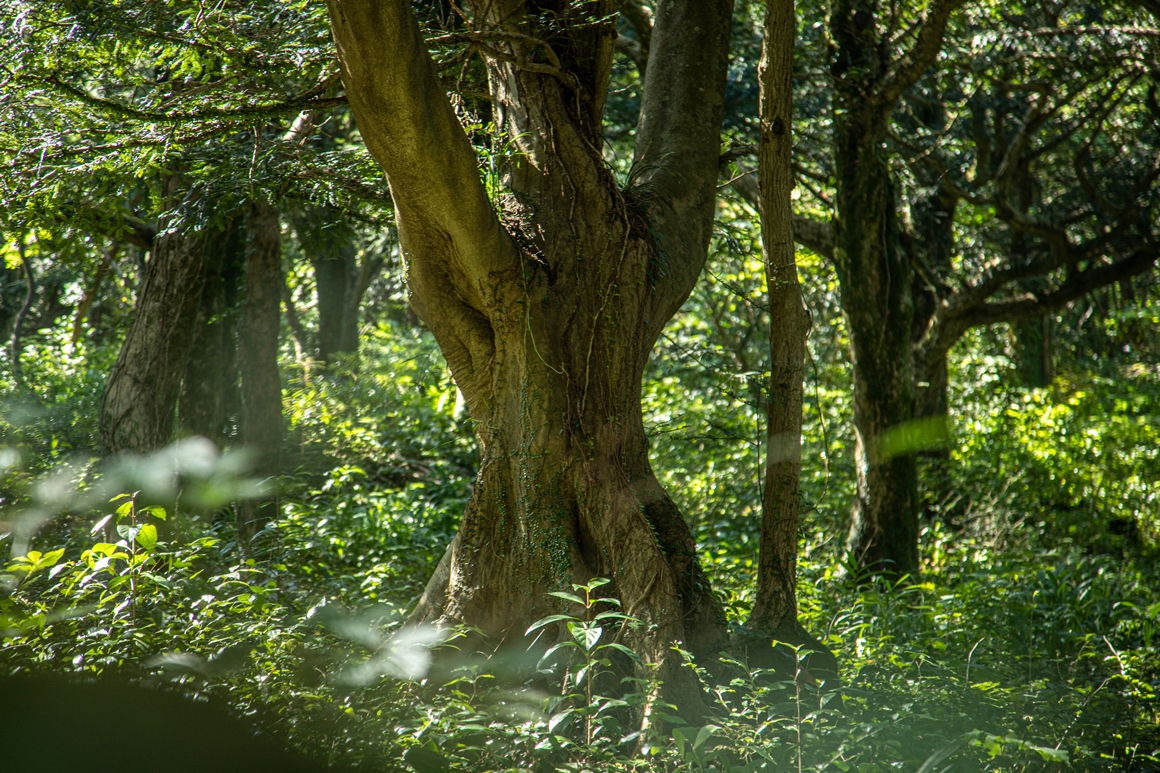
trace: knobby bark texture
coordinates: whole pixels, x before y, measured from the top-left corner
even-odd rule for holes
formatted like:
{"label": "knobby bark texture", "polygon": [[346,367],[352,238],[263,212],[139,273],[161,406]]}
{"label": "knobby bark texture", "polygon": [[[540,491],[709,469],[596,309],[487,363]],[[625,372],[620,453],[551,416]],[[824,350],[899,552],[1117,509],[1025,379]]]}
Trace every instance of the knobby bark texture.
{"label": "knobby bark texture", "polygon": [[[240,431],[242,443],[254,457],[254,472],[272,485],[278,473],[282,440],[282,392],[277,358],[282,280],[280,214],[277,207],[261,200],[250,203],[246,224],[245,267],[246,292],[238,338],[238,360],[241,377],[241,412]],[[241,539],[251,539],[268,519],[276,503],[276,492],[272,490],[266,500],[247,500],[240,508],[238,530]]]}
{"label": "knobby bark texture", "polygon": [[[175,411],[186,362],[193,339],[204,283],[207,244],[210,239],[204,231],[163,229],[153,243],[143,282],[138,293],[135,317],[109,376],[103,398],[99,420],[102,444],[107,454],[151,451],[168,443],[173,433]],[[177,192],[178,180],[174,177],[166,181],[167,193],[171,199]]]}
{"label": "knobby bark texture", "polygon": [[368,148],[388,173],[414,309],[434,333],[479,430],[480,469],[457,535],[411,617],[413,621],[467,622],[500,643],[519,643],[528,624],[559,608],[544,594],[599,575],[609,577],[626,611],[646,624],[628,635],[640,654],[655,665],[667,695],[692,714],[701,706],[700,689],[671,646],[678,643],[697,654],[715,654],[728,642],[724,616],[699,564],[691,531],[651,470],[640,405],[641,378],[650,351],[665,324],[688,295],[704,263],[712,224],[731,10],[728,0],[674,0],[658,6],[647,70],[631,190],[620,191],[601,156],[601,115],[616,37],[613,0],[572,5],[544,30],[534,4],[505,0],[477,4],[472,18],[497,54],[485,57],[496,118],[512,143],[500,159],[506,191],[490,202],[477,173],[476,158],[437,76],[406,0],[329,0],[332,26],[349,101]]}

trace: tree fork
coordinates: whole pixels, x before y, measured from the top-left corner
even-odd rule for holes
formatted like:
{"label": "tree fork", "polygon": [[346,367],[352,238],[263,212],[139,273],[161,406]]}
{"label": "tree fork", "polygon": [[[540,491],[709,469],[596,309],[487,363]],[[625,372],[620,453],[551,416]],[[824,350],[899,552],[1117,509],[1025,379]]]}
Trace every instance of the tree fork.
{"label": "tree fork", "polygon": [[[544,51],[523,49],[536,22],[513,0],[476,9],[479,21],[510,32],[501,56],[485,56],[496,112],[514,147],[514,155],[500,161],[508,193],[499,197],[505,224],[501,226],[478,176],[475,155],[444,94],[410,7],[406,1],[330,0],[329,8],[346,91],[367,147],[388,173],[414,309],[431,328],[477,425],[482,464],[457,535],[412,619],[467,622],[503,643],[521,640],[526,626],[559,605],[544,594],[601,573],[612,578],[626,611],[647,624],[633,635],[639,653],[657,666],[667,699],[696,714],[704,707],[696,680],[672,647],[712,655],[727,643],[724,615],[700,569],[691,533],[650,470],[640,406],[640,383],[648,355],[665,324],[689,294],[705,260],[713,217],[731,9],[729,0],[668,2],[658,9],[650,56],[666,65],[649,68],[636,152],[635,184],[648,195],[637,197],[620,193],[602,159],[599,121],[615,40],[611,0],[593,4],[593,20],[553,31],[554,73],[520,65]],[[378,53],[393,51],[388,63]]]}

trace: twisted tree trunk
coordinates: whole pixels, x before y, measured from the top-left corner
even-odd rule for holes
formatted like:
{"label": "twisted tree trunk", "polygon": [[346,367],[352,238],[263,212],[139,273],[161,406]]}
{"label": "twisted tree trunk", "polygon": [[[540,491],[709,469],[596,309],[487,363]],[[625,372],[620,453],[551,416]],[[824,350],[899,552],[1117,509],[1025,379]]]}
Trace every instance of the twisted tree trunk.
{"label": "twisted tree trunk", "polygon": [[365,141],[390,180],[414,308],[435,335],[478,428],[481,467],[457,535],[411,619],[465,622],[499,641],[517,642],[529,623],[558,608],[545,593],[600,575],[609,577],[627,612],[646,624],[631,634],[638,653],[655,665],[667,695],[692,714],[702,705],[698,686],[672,645],[703,654],[716,652],[727,642],[724,615],[699,565],[691,532],[650,468],[640,406],[641,377],[654,341],[689,293],[704,263],[713,217],[731,8],[729,0],[678,0],[660,5],[652,38],[645,102],[638,128],[633,192],[620,192],[601,155],[600,123],[615,37],[613,0],[595,1],[561,16],[550,31],[517,0],[479,3],[474,16],[505,53],[487,60],[494,109],[515,148],[504,161],[505,187],[498,218],[478,177],[475,155],[443,91],[408,3],[403,0],[330,0],[331,20],[348,96]]}

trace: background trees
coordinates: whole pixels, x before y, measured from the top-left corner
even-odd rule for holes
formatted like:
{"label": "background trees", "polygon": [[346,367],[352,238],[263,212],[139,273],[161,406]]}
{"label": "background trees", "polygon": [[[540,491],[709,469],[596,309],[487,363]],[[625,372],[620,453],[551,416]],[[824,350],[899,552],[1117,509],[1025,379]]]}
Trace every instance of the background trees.
{"label": "background trees", "polygon": [[[277,737],[335,760],[421,764],[473,768],[635,765],[630,747],[672,766],[920,766],[941,748],[993,769],[1016,769],[1065,751],[1083,769],[1150,755],[1154,637],[1157,411],[1155,22],[1145,4],[994,3],[798,4],[792,107],[759,97],[759,83],[789,79],[788,59],[757,71],[762,45],[789,31],[786,4],[736,3],[717,104],[689,94],[680,69],[649,66],[688,53],[687,29],[654,3],[541,5],[522,17],[449,3],[415,3],[414,55],[433,58],[422,104],[436,104],[460,151],[448,165],[441,143],[392,172],[395,202],[367,145],[388,160],[408,146],[382,137],[346,100],[325,9],[313,4],[7,4],[0,153],[4,153],[0,333],[18,351],[0,366],[4,532],[17,547],[0,573],[4,668],[163,669],[247,712],[263,705]],[[426,688],[378,678],[401,668],[383,643],[428,588],[416,617],[448,613],[521,633],[548,612],[572,615],[555,634],[576,641],[569,623],[693,677],[668,641],[705,654],[741,628],[807,643],[806,630],[837,654],[848,691],[840,710],[799,678],[804,718],[784,714],[771,683],[797,665],[760,634],[713,666],[710,722],[672,736],[660,721],[632,739],[656,682],[583,683],[576,663],[546,661],[537,675],[495,659],[430,674]],[[58,483],[31,484],[68,461],[93,491],[104,415],[108,448],[144,450],[196,433],[227,449],[258,445],[256,477],[277,479],[277,499],[225,505],[228,461],[166,455],[143,471],[186,470],[182,492],[105,467],[137,505],[77,502],[72,514],[30,537],[63,500]],[[545,591],[569,584],[533,586],[512,555],[554,556],[554,532],[574,543],[579,584],[669,628],[634,633]],[[483,225],[459,233],[469,246],[493,233],[501,270],[479,282],[476,248],[446,265],[439,234],[461,226],[465,208]],[[886,490],[902,497],[877,527],[862,517],[848,553],[849,507]],[[648,562],[629,540],[595,528],[616,525],[661,536]],[[635,595],[621,578],[652,566],[673,582]],[[706,136],[677,152],[661,151],[687,120]],[[907,579],[867,584],[853,558]],[[602,244],[629,245],[625,264],[602,262]],[[640,493],[666,492],[634,523]],[[703,45],[691,56],[697,76],[710,79]],[[886,372],[899,384],[874,391],[869,382]],[[400,184],[427,204],[407,211]],[[517,690],[554,684],[550,699]],[[720,131],[697,113],[721,109]],[[488,606],[506,593],[520,610]],[[793,448],[801,422],[800,484]],[[686,98],[658,106],[648,93]],[[419,316],[407,305],[407,268]]]}

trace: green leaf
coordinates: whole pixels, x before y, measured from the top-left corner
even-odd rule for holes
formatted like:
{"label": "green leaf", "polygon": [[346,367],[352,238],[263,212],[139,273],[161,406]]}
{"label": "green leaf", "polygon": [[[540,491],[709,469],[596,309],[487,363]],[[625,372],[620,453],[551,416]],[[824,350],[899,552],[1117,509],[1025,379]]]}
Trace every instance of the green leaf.
{"label": "green leaf", "polygon": [[151,515],[159,520],[163,521],[167,520],[167,512],[163,507],[157,506],[151,506],[140,512],[142,512]]}
{"label": "green leaf", "polygon": [[674,728],[672,731],[672,736],[676,743],[681,757],[685,757],[685,749],[687,741],[687,730],[683,728]]}
{"label": "green leaf", "polygon": [[576,709],[569,709],[553,715],[549,720],[548,725],[548,729],[550,733],[555,733],[558,727],[559,727],[571,717],[575,710]]}
{"label": "green leaf", "polygon": [[610,583],[611,579],[600,577],[594,577],[585,585],[573,585],[574,589],[579,590],[585,590],[590,591]]}
{"label": "green leaf", "polygon": [[583,646],[585,650],[590,652],[599,640],[603,632],[601,627],[585,623],[569,623],[568,627],[574,639]]}
{"label": "green leaf", "polygon": [[137,544],[142,548],[148,551],[153,549],[157,545],[158,539],[158,535],[156,527],[152,523],[147,523],[140,527],[135,537]]}
{"label": "green leaf", "polygon": [[700,729],[693,744],[693,748],[696,749],[700,748],[713,733],[721,729],[719,726],[708,724]]}
{"label": "green leaf", "polygon": [[598,649],[602,650],[607,649],[614,649],[628,655],[636,664],[643,664],[639,656],[631,649],[623,644],[612,642],[600,646]]}
{"label": "green leaf", "polygon": [[548,595],[578,604],[582,606],[586,606],[586,602],[581,598],[573,594],[564,592],[554,591],[547,594]]}
{"label": "green leaf", "polygon": [[34,567],[37,569],[46,568],[55,565],[64,554],[64,548],[61,548],[42,555],[36,562]]}
{"label": "green leaf", "polygon": [[571,647],[579,648],[579,645],[571,641],[564,641],[553,646],[539,659],[539,666],[541,666],[555,653],[563,649]]}
{"label": "green leaf", "polygon": [[420,773],[448,773],[450,766],[449,760],[439,752],[423,746],[416,746],[408,749],[403,756],[405,762],[412,768]]}
{"label": "green leaf", "polygon": [[613,612],[610,611],[597,614],[594,618],[594,621],[598,621],[606,619],[613,619],[631,621],[635,621],[635,618],[632,617],[619,612]]}
{"label": "green leaf", "polygon": [[559,614],[547,617],[537,621],[530,626],[525,633],[526,635],[531,633],[553,623],[564,621],[576,621],[577,617],[569,615]]}
{"label": "green leaf", "polygon": [[1034,749],[1041,757],[1044,761],[1067,763],[1069,762],[1069,756],[1067,751],[1048,747],[1041,747],[1035,746]]}

